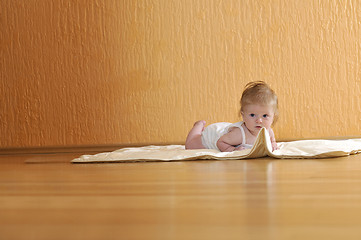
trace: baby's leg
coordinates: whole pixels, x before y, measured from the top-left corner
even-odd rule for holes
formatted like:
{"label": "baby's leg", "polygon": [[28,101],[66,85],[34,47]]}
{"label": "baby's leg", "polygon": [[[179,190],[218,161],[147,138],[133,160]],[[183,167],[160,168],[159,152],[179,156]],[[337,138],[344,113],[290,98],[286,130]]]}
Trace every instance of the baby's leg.
{"label": "baby's leg", "polygon": [[185,148],[188,149],[205,149],[205,148],[202,143],[201,136],[201,134],[204,129],[206,123],[204,120],[200,120],[200,121],[195,122],[193,127],[190,131],[187,137],[185,144]]}

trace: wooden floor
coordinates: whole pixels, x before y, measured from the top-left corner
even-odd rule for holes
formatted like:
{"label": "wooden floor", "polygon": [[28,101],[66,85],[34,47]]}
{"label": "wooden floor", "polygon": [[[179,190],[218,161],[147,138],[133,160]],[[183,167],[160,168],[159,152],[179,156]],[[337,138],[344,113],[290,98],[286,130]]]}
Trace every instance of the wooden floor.
{"label": "wooden floor", "polygon": [[315,160],[278,160],[267,158],[252,160],[171,162],[99,164],[70,164],[70,160],[81,155],[77,153],[59,154],[0,155],[0,240],[23,239],[29,240],[70,239],[122,239],[126,240],[139,239],[156,240],[167,239],[222,239],[303,239],[361,239],[361,154],[342,158]]}

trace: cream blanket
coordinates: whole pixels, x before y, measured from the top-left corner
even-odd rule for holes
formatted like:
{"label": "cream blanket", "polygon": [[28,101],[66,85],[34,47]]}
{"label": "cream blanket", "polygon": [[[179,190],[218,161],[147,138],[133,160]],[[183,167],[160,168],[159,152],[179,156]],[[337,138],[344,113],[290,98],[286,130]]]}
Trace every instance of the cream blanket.
{"label": "cream blanket", "polygon": [[252,149],[245,149],[240,151],[228,152],[221,152],[211,149],[185,150],[184,145],[151,146],[141,147],[123,148],[112,152],[108,152],[91,155],[84,155],[73,160],[72,163],[85,163],[108,162],[133,162],[156,161],[169,161],[200,160],[204,159],[217,160],[232,160],[250,158],[258,158],[267,156],[277,158],[325,158],[338,157],[361,153],[361,139],[333,140],[303,140],[278,143],[279,149],[272,152],[272,148],[268,132],[264,127],[259,133]]}

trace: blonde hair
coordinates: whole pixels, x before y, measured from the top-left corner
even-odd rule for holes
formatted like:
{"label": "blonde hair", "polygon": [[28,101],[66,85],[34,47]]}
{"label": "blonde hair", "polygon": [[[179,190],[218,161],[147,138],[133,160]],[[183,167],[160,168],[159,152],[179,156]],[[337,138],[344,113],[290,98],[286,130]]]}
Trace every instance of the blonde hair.
{"label": "blonde hair", "polygon": [[269,87],[269,85],[262,81],[256,81],[254,82],[250,82],[246,85],[241,97],[240,104],[241,105],[240,114],[243,112],[244,108],[246,105],[255,104],[259,104],[268,106],[272,106],[274,110],[274,119],[273,123],[277,122],[278,116],[278,100],[277,96],[273,90]]}

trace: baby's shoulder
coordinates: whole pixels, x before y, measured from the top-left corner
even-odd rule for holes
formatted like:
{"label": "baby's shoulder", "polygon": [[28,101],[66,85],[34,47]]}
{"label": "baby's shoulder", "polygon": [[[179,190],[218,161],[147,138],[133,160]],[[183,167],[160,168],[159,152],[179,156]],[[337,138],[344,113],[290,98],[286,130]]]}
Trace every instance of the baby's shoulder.
{"label": "baby's shoulder", "polygon": [[242,128],[243,122],[238,122],[236,123],[230,124],[227,129],[228,132],[232,131],[230,130],[235,131],[240,131],[244,130]]}
{"label": "baby's shoulder", "polygon": [[230,128],[229,126],[228,133],[232,133],[230,132],[235,133],[237,134],[242,132],[241,128],[237,126],[231,126]]}

